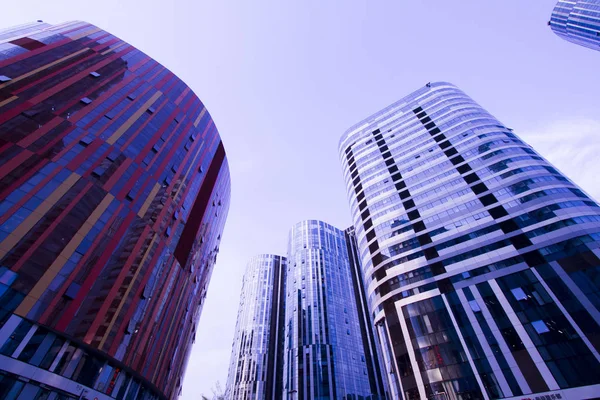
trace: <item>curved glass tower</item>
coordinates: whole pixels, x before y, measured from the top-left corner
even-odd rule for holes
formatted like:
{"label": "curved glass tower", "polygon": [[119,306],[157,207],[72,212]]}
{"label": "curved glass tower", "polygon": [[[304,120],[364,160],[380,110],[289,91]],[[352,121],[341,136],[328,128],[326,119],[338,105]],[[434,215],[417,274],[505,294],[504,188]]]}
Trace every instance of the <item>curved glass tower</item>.
{"label": "curved glass tower", "polygon": [[0,32],[0,240],[0,397],[15,399],[158,399],[175,398],[180,393],[182,379],[215,260],[229,204],[230,178],[224,150],[217,129],[205,107],[189,87],[155,60],[111,34],[84,22],[72,22],[54,26],[39,22]]}
{"label": "curved glass tower", "polygon": [[350,128],[340,140],[340,154],[359,248],[368,300],[384,355],[384,361],[394,398],[417,399],[480,399],[532,397],[531,393],[557,398],[577,399],[594,397],[600,391],[600,339],[600,206],[505,126],[453,85],[445,83],[431,83]]}
{"label": "curved glass tower", "polygon": [[566,40],[595,50],[600,50],[600,0],[559,0],[552,13],[550,21],[548,23],[556,34]]}
{"label": "curved glass tower", "polygon": [[309,220],[294,225],[289,233],[288,252],[288,263],[285,294],[285,339],[283,353],[283,399],[380,399],[376,385],[370,379],[371,359],[367,360],[357,303],[353,287],[352,273],[345,232],[321,221]]}
{"label": "curved glass tower", "polygon": [[252,258],[249,262],[244,275],[230,364],[226,394],[227,399],[238,400],[246,400],[281,399],[281,360],[278,356],[283,338],[282,326],[284,309],[281,303],[284,290],[284,275],[286,268],[286,258],[278,255],[263,254]]}

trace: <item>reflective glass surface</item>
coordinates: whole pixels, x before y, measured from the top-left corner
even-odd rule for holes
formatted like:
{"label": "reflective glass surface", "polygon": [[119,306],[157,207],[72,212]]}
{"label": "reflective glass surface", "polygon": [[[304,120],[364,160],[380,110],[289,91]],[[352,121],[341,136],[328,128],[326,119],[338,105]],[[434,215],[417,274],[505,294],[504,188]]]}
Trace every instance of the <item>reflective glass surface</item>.
{"label": "reflective glass surface", "polygon": [[559,0],[552,13],[549,23],[553,31],[559,36],[568,41],[596,50],[600,50],[600,0]]}
{"label": "reflective glass surface", "polygon": [[451,83],[431,83],[350,128],[340,140],[340,155],[354,224],[370,311],[374,320],[392,394],[409,399],[465,399],[508,398],[533,394],[559,398],[587,398],[600,391],[600,375],[589,373],[600,369],[600,303],[597,298],[600,291],[600,206],[498,120]]}
{"label": "reflective glass surface", "polygon": [[281,366],[278,356],[283,338],[282,326],[283,308],[281,295],[284,291],[285,282],[283,276],[287,267],[285,257],[264,254],[254,257],[249,261],[244,275],[230,364],[226,393],[227,399],[244,400],[281,399]]}
{"label": "reflective glass surface", "polygon": [[377,399],[381,398],[375,383],[370,379],[372,363],[368,345],[363,340],[360,320],[361,316],[353,287],[352,269],[348,253],[349,249],[344,231],[320,221],[308,220],[294,225],[289,233],[285,302],[283,364],[283,399]]}
{"label": "reflective glass surface", "polygon": [[[0,332],[0,345],[4,350],[0,369],[9,373],[15,365],[36,368],[57,376],[46,381],[47,386],[65,379],[90,389],[89,396],[125,398],[177,397],[216,257],[229,203],[230,181],[225,151],[214,122],[199,98],[175,75],[153,59],[117,37],[88,23],[76,21],[57,25],[35,23],[0,31],[0,162]],[[27,336],[15,335],[7,323],[18,316],[40,328]],[[49,328],[54,333],[43,336],[41,328]],[[76,398],[82,392],[74,386]]]}

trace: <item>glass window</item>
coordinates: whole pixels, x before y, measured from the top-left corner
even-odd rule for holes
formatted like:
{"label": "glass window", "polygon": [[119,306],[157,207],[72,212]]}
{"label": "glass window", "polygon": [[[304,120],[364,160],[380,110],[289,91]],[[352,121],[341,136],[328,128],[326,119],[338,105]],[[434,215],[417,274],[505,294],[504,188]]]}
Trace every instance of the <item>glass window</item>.
{"label": "glass window", "polygon": [[65,351],[64,352],[60,360],[54,370],[54,372],[60,375],[64,375],[64,373],[76,349],[73,345],[69,345]]}
{"label": "glass window", "polygon": [[473,312],[480,312],[481,310],[480,306],[479,305],[476,300],[471,300],[470,299],[469,304]]}
{"label": "glass window", "polygon": [[101,370],[103,363],[95,357],[90,355],[84,354],[81,359],[73,375],[72,379],[86,386],[92,386],[97,377]]}
{"label": "glass window", "polygon": [[18,326],[2,347],[0,350],[0,353],[7,356],[11,356],[23,339],[32,326],[32,324],[28,322],[23,320]]}
{"label": "glass window", "polygon": [[14,378],[10,377],[6,375],[0,375],[0,397],[4,400],[15,400],[21,391],[25,383]]}
{"label": "glass window", "polygon": [[46,336],[47,335],[47,331],[41,328],[38,328],[25,347],[21,353],[19,354],[18,359],[25,362],[29,362],[32,357],[35,353]]}
{"label": "glass window", "polygon": [[140,384],[141,383],[136,380],[132,380],[130,387],[127,393],[127,396],[125,400],[134,400],[136,397]]}
{"label": "glass window", "polygon": [[538,320],[536,321],[532,321],[531,323],[533,327],[539,335],[540,334],[549,332],[548,326],[546,324],[543,320]]}
{"label": "glass window", "polygon": [[526,300],[527,298],[527,296],[523,290],[519,287],[516,288],[512,289],[511,290],[511,291],[516,300]]}
{"label": "glass window", "polygon": [[42,360],[39,366],[44,369],[49,369],[65,341],[60,338],[56,338],[53,342],[48,351]]}
{"label": "glass window", "polygon": [[115,386],[113,393],[117,392],[116,393],[116,399],[118,400],[122,400],[128,387],[131,380],[131,376],[128,374],[122,373],[119,377]]}

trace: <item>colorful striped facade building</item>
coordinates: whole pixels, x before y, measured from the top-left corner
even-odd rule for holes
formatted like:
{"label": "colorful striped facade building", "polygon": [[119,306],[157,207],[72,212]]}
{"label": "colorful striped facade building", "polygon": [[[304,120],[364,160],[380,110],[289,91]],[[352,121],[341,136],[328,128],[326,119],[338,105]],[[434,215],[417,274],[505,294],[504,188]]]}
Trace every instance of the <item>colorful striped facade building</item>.
{"label": "colorful striped facade building", "polygon": [[215,260],[229,204],[230,178],[224,148],[212,118],[194,92],[170,71],[134,47],[107,32],[84,22],[72,22],[54,26],[40,22],[0,31],[0,397],[14,399],[164,399],[177,397]]}

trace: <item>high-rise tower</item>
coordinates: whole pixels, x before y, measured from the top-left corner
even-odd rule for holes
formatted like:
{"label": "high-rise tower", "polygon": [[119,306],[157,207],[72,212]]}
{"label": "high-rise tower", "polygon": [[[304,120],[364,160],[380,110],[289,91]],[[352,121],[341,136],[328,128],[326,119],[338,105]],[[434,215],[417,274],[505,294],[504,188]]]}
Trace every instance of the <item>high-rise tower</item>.
{"label": "high-rise tower", "polygon": [[374,355],[370,353],[371,347],[362,341],[366,334],[361,324],[362,318],[353,281],[352,270],[348,251],[354,249],[347,242],[345,232],[321,221],[309,220],[294,225],[290,232],[288,246],[288,261],[285,293],[285,332],[283,354],[283,394],[285,399],[384,399],[379,371],[374,369]]}
{"label": "high-rise tower", "polygon": [[599,205],[506,127],[456,87],[446,83],[431,83],[350,128],[340,140],[340,153],[358,244],[369,304],[383,352],[391,389],[395,398],[416,399],[483,399],[532,397],[531,393],[562,399],[594,398],[600,390],[600,275],[600,210]]}
{"label": "high-rise tower", "polygon": [[189,87],[158,62],[111,34],[84,22],[72,22],[54,26],[38,22],[0,32],[0,397],[19,398],[159,399],[174,398],[179,394],[185,367],[215,260],[229,204],[230,182],[225,152],[217,130],[206,108]]}
{"label": "high-rise tower", "polygon": [[252,258],[248,264],[244,275],[233,345],[226,391],[227,400],[278,400],[282,399],[281,352],[283,337],[283,297],[285,281],[286,261],[284,256],[264,254]]}
{"label": "high-rise tower", "polygon": [[559,0],[552,13],[550,21],[548,23],[556,34],[566,40],[595,50],[600,50],[600,0]]}

